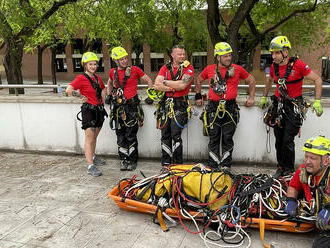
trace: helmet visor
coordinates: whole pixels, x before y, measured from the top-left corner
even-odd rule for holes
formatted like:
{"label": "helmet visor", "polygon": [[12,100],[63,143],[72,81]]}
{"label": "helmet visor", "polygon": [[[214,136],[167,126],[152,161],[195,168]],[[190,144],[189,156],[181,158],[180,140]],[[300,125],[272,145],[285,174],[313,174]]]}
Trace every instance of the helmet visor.
{"label": "helmet visor", "polygon": [[269,51],[270,50],[282,50],[284,46],[281,44],[277,44],[279,43],[272,42],[270,45]]}
{"label": "helmet visor", "polygon": [[226,52],[230,52],[232,50],[231,47],[226,47],[228,48],[215,50],[215,53]]}
{"label": "helmet visor", "polygon": [[323,151],[326,151],[330,153],[330,149],[326,148],[324,145],[318,146],[313,145],[309,143],[305,143],[304,146],[305,147],[309,149],[315,149]]}

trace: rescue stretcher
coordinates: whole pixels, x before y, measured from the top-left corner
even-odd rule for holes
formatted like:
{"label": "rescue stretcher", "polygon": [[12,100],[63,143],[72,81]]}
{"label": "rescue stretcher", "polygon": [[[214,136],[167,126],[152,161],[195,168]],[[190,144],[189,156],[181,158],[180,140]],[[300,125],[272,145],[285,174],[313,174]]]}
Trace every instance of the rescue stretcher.
{"label": "rescue stretcher", "polygon": [[[309,232],[315,229],[315,225],[312,223],[299,223],[291,221],[276,220],[261,218],[249,218],[244,221],[249,223],[249,227],[258,229],[263,228],[266,230],[280,231],[296,233],[304,233]],[[134,200],[124,198],[119,196],[119,190],[117,185],[108,193],[108,197],[112,199],[118,207],[124,210],[128,211],[144,213],[155,215],[157,208],[157,206],[150,204]],[[188,219],[177,212],[174,209],[168,208],[165,210],[166,214],[177,219],[179,215],[183,219]],[[126,181],[121,181],[121,187],[124,187],[129,183]],[[191,215],[196,215],[198,212],[190,212]]]}
{"label": "rescue stretcher", "polygon": [[[274,247],[264,242],[264,236],[265,230],[279,231],[295,233],[305,233],[316,229],[308,208],[301,207],[301,213],[295,220],[289,219],[283,208],[286,189],[290,177],[278,179],[266,174],[240,174],[236,175],[220,169],[214,170],[201,164],[194,165],[169,165],[158,174],[140,180],[136,180],[136,175],[131,178],[123,179],[107,194],[122,210],[152,214],[154,223],[159,224],[163,231],[168,231],[170,226],[174,226],[178,223],[172,218],[177,218],[184,230],[190,233],[199,235],[206,246],[210,244],[221,247],[240,247],[244,244],[247,248],[251,246],[251,238],[245,230],[249,227],[259,229],[261,241],[266,248]],[[182,220],[188,220],[192,221],[197,231],[188,228]],[[212,235],[217,235],[217,240],[212,239]],[[166,225],[165,218],[171,225]]]}

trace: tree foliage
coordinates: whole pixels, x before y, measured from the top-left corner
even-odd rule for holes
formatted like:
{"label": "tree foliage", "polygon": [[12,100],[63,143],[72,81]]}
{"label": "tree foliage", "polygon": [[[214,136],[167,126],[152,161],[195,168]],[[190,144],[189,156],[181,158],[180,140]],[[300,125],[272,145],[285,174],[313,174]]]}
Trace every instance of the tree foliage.
{"label": "tree foliage", "polygon": [[[0,0],[0,36],[5,46],[5,52],[4,63],[8,84],[22,84],[23,82],[22,74],[21,70],[22,64],[23,50],[29,38],[55,13],[63,6],[67,5],[67,4],[76,2],[78,0],[62,0],[58,1],[46,0]],[[19,93],[24,93],[24,91],[20,89]]]}
{"label": "tree foliage", "polygon": [[[256,46],[260,43],[267,41],[276,34],[281,34],[286,35],[293,41],[295,45],[310,45],[320,35],[328,37],[330,32],[324,33],[322,31],[329,27],[328,15],[329,11],[329,2],[325,0],[321,1],[315,0],[285,1],[287,0],[267,0],[263,1],[255,0],[232,0],[224,1],[222,6],[218,6],[218,0],[207,0],[208,6],[208,28],[211,39],[214,44],[219,41],[228,41],[233,46],[234,52],[234,61],[237,62],[239,57],[248,62],[248,69],[251,69],[251,57]],[[230,16],[229,21],[224,19],[222,12],[220,15],[220,9],[224,9]],[[322,39],[326,42],[328,39]]]}

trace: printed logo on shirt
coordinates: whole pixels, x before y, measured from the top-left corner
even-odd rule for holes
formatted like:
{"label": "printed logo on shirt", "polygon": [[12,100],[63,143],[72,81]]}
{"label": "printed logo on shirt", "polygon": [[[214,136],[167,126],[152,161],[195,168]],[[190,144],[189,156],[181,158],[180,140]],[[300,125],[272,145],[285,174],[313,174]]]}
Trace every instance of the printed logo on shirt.
{"label": "printed logo on shirt", "polygon": [[296,75],[295,74],[295,70],[292,69],[291,73],[289,74],[292,76]]}
{"label": "printed logo on shirt", "polygon": [[308,70],[309,68],[309,66],[307,64],[305,67],[305,70]]}
{"label": "printed logo on shirt", "polygon": [[193,71],[189,69],[186,71],[190,73]]}

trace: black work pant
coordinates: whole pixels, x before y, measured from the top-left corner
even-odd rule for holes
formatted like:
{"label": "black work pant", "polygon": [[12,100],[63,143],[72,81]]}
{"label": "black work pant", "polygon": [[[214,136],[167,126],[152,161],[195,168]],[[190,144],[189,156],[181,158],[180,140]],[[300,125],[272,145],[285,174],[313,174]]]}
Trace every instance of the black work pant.
{"label": "black work pant", "polygon": [[[226,102],[226,109],[229,113],[224,113],[220,112],[213,125],[209,129],[209,134],[210,138],[209,142],[208,147],[209,154],[208,159],[209,166],[213,168],[217,168],[221,166],[231,167],[232,161],[232,157],[233,149],[234,145],[233,136],[236,130],[236,126],[239,120],[239,109],[237,105],[235,100],[231,100]],[[219,102],[210,101],[207,107],[206,107],[208,123],[209,124],[213,121],[216,111]],[[221,141],[222,155],[220,157],[220,139]]]}
{"label": "black work pant", "polygon": [[282,168],[283,170],[290,171],[294,171],[295,155],[295,145],[294,140],[295,136],[299,133],[299,130],[302,124],[301,117],[294,113],[293,107],[292,103],[288,102],[284,102],[283,106],[284,112],[282,115],[283,117],[281,121],[281,128],[277,125],[274,126],[274,133],[276,141],[275,142],[276,154],[277,162],[277,166]]}
{"label": "black work pant", "polygon": [[118,151],[119,156],[120,160],[126,160],[131,162],[132,163],[136,163],[138,159],[138,139],[137,141],[138,124],[136,124],[132,127],[126,127],[125,125],[121,126],[121,128],[116,130],[117,139]]}
{"label": "black work pant", "polygon": [[[137,163],[138,157],[138,145],[137,134],[139,127],[139,116],[138,109],[140,108],[139,103],[139,99],[136,97],[129,102],[130,103],[125,103],[122,109],[125,111],[119,111],[119,115],[117,119],[119,123],[116,128],[117,142],[118,148],[118,152],[120,160],[126,160],[132,163]],[[113,111],[116,113],[116,110]]]}
{"label": "black work pant", "polygon": [[328,230],[329,231],[324,231],[320,233],[318,237],[317,237],[313,240],[313,244],[312,248],[330,248],[330,231]]}
{"label": "black work pant", "polygon": [[[182,127],[186,125],[188,120],[187,107],[189,106],[185,100],[174,100],[174,109],[176,121],[172,118],[168,118],[167,122],[161,131],[161,137],[162,159],[162,165],[175,164],[183,164],[183,151],[182,140],[181,136],[183,128]],[[176,120],[178,123],[177,125]]]}

